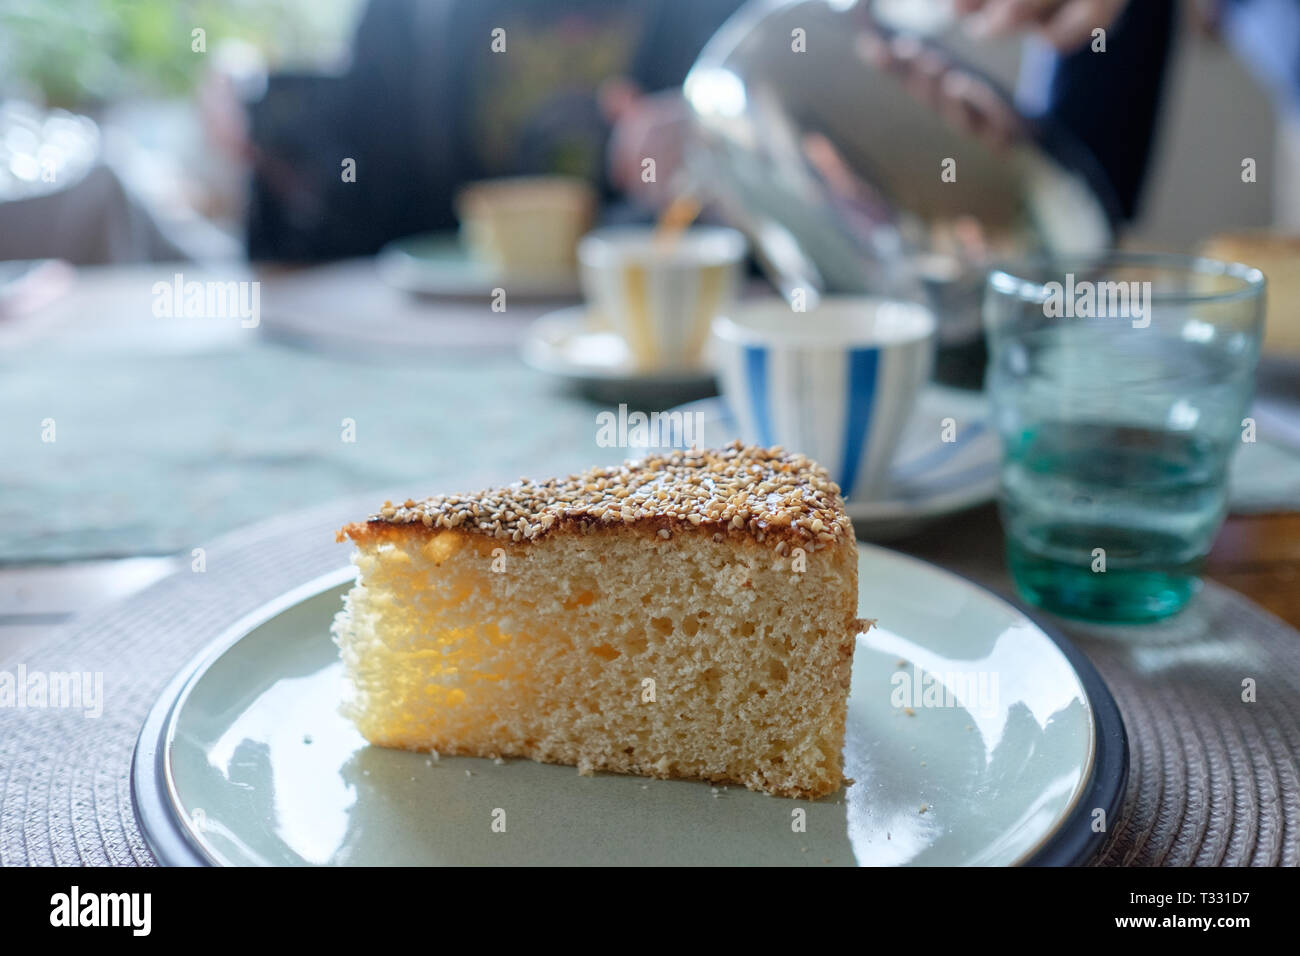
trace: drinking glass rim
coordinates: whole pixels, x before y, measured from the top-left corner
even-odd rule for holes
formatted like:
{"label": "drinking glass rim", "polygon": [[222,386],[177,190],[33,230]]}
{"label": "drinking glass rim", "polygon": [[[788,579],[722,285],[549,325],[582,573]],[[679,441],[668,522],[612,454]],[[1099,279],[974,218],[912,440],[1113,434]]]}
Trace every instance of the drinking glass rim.
{"label": "drinking glass rim", "polygon": [[1046,256],[993,266],[989,271],[987,283],[989,289],[1030,302],[1047,300],[1049,293],[1045,283],[1025,278],[1022,273],[1038,266],[1054,266],[1063,274],[1075,271],[1068,267],[1075,265],[1080,267],[1079,271],[1109,265],[1163,268],[1174,271],[1231,277],[1242,281],[1242,287],[1227,291],[1206,293],[1168,292],[1151,292],[1152,304],[1203,304],[1245,301],[1261,296],[1268,283],[1261,269],[1238,262],[1214,259],[1209,257],[1171,253],[1151,253],[1111,251],[1094,255]]}

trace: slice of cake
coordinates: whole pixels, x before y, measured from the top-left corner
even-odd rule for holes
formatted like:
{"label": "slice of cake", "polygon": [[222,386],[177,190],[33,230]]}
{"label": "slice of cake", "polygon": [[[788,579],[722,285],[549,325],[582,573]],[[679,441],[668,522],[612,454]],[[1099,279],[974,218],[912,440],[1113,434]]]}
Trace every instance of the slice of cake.
{"label": "slice of cake", "polygon": [[344,710],[371,744],[451,755],[519,757],[598,770],[734,784],[785,796],[816,798],[839,789],[852,657],[858,632],[856,545],[838,488],[823,469],[802,456],[736,444],[719,451],[684,451],[543,482],[527,481],[472,495],[441,496],[392,506],[339,532],[356,543],[359,577],[333,627],[352,689]]}

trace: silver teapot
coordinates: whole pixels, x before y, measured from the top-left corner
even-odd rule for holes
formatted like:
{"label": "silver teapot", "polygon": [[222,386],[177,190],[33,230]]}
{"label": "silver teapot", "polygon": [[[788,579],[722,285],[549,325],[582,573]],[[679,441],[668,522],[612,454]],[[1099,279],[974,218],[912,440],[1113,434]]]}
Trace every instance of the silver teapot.
{"label": "silver teapot", "polygon": [[749,234],[764,270],[783,294],[864,293],[928,300],[940,320],[939,347],[960,347],[980,339],[979,308],[984,276],[990,263],[1035,253],[1088,254],[1112,245],[1116,218],[1103,180],[1086,150],[1063,132],[1019,114],[1010,96],[979,71],[965,64],[933,35],[944,26],[943,0],[752,0],[728,20],[704,49],[683,85],[693,124],[688,163],[691,178],[726,218]]}

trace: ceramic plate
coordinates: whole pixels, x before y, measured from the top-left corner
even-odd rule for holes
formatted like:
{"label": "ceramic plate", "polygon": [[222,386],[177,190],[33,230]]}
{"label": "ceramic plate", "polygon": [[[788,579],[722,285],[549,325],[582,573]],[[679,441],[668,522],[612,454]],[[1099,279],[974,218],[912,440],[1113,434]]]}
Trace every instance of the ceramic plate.
{"label": "ceramic plate", "polygon": [[534,274],[523,272],[504,273],[495,267],[471,258],[454,232],[409,237],[389,243],[378,254],[376,264],[381,276],[394,287],[420,295],[455,297],[488,296],[497,287],[506,289],[509,295],[525,299],[572,299],[580,296],[577,272]]}
{"label": "ceramic plate", "polygon": [[[135,754],[132,782],[138,820],[159,861],[169,864],[533,864],[837,865],[1077,863],[1092,854],[1104,836],[1092,826],[1099,810],[1112,819],[1127,773],[1124,733],[1115,704],[1085,657],[1017,609],[965,580],[913,559],[870,546],[860,546],[861,611],[879,624],[858,638],[844,757],[853,785],[815,803],[770,797],[741,788],[613,775],[580,776],[571,767],[426,755],[369,747],[337,711],[343,677],[328,627],[351,580],[350,568],[309,584],[236,625],[169,687],[145,723]],[[491,826],[504,810],[505,833]]]}
{"label": "ceramic plate", "polygon": [[[859,537],[881,542],[908,534],[943,516],[994,500],[999,488],[1000,444],[988,420],[988,404],[980,393],[933,385],[924,388],[898,446],[887,494],[873,501],[849,500],[845,505]],[[674,412],[699,413],[703,434],[700,447],[718,447],[738,437],[736,426],[722,398],[710,398],[677,407]],[[944,420],[952,419],[952,431],[945,436]]]}

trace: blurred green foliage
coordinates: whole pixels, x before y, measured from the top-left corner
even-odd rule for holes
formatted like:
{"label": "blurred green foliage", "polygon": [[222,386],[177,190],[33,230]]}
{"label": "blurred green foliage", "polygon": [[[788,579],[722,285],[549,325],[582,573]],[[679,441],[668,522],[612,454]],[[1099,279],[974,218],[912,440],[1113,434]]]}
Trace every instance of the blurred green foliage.
{"label": "blurred green foliage", "polygon": [[135,97],[176,95],[190,90],[205,69],[204,54],[192,51],[192,31],[197,27],[206,31],[207,56],[225,39],[245,40],[260,49],[273,66],[316,64],[344,48],[360,0],[4,0],[0,5],[0,93],[38,95],[50,106],[83,107]]}

